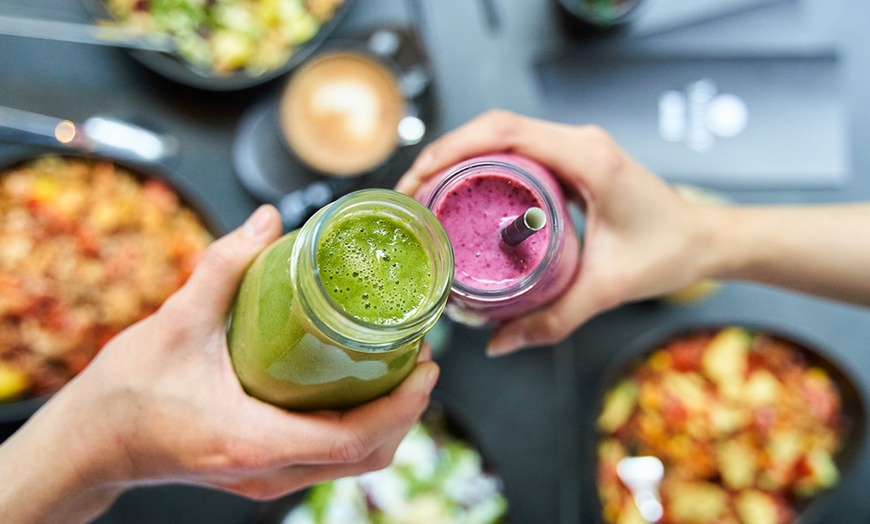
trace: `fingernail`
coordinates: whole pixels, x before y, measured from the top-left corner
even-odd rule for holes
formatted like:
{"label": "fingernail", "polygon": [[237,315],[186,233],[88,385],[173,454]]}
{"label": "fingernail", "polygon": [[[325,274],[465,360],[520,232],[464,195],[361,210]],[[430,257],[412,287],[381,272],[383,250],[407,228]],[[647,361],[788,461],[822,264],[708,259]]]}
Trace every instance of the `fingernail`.
{"label": "fingernail", "polygon": [[242,231],[244,236],[255,241],[257,239],[268,231],[271,220],[270,213],[266,205],[259,207],[246,221],[243,226]]}
{"label": "fingernail", "polygon": [[490,340],[486,349],[487,356],[494,357],[500,356],[514,352],[526,345],[526,342],[524,338],[517,336],[504,336],[500,337],[496,337]]}
{"label": "fingernail", "polygon": [[432,164],[434,160],[434,156],[431,151],[425,151],[418,157],[409,170],[409,173],[419,174],[426,171],[431,164]]}
{"label": "fingernail", "polygon": [[440,373],[440,369],[436,366],[435,369],[431,370],[426,377],[425,384],[426,389],[427,393],[431,393],[435,386],[439,377]]}

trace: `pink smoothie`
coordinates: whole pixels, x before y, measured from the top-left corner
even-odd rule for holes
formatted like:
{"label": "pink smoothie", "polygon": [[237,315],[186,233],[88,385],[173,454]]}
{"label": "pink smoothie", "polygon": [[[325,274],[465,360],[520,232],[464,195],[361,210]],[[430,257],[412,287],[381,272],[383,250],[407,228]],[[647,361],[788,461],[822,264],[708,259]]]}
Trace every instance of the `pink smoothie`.
{"label": "pink smoothie", "polygon": [[530,275],[540,264],[546,253],[551,234],[550,229],[545,227],[515,247],[505,244],[500,235],[501,230],[531,207],[543,208],[544,204],[533,192],[513,179],[499,174],[483,172],[463,179],[450,190],[433,211],[447,232],[454,250],[455,268],[454,281],[471,289],[486,290],[496,290],[514,286]]}
{"label": "pink smoothie", "polygon": [[[472,326],[489,324],[525,314],[550,302],[563,292],[573,279],[579,264],[579,243],[567,210],[565,199],[556,179],[545,167],[527,158],[512,154],[497,154],[474,158],[454,166],[428,182],[416,197],[429,207],[444,226],[453,247],[455,263],[454,282],[446,311],[453,320]],[[516,246],[509,246],[501,239],[501,230],[531,207],[540,207],[547,215],[546,226]]]}

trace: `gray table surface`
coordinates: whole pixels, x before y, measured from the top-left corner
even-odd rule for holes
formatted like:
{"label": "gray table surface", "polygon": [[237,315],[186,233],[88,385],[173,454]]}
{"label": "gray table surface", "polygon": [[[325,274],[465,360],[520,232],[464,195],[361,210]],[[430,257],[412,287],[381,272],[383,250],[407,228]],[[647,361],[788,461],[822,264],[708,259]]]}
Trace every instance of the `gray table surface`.
{"label": "gray table surface", "polygon": [[[457,328],[440,360],[443,374],[437,389],[458,401],[473,423],[472,431],[504,479],[514,523],[571,523],[592,521],[594,512],[585,423],[594,408],[592,401],[600,377],[615,351],[639,334],[659,325],[699,320],[743,321],[771,326],[829,341],[835,358],[857,377],[866,396],[870,381],[870,311],[753,285],[731,284],[705,302],[687,307],[650,303],[628,306],[594,319],[563,344],[490,360],[483,354],[488,332]],[[240,93],[208,93],[178,86],[144,68],[120,50],[0,36],[0,104],[77,120],[101,112],[155,125],[181,138],[184,153],[176,172],[198,188],[219,213],[226,228],[239,225],[258,203],[246,194],[232,171],[231,150],[237,123],[247,108],[280,86],[280,80]],[[842,53],[850,118],[852,176],[846,186],[828,190],[730,191],[726,196],[740,203],[789,203],[870,200],[870,148],[858,147],[870,141],[870,48],[865,28],[870,20],[870,4],[862,0],[696,0],[651,0],[629,29],[605,44],[618,48],[666,51],[691,48],[701,52],[803,50],[833,45]],[[498,107],[540,117],[546,113],[531,66],[537,58],[566,47],[592,45],[570,36],[560,24],[552,1],[544,0],[492,0],[488,3],[462,0],[420,0],[420,29],[436,74],[438,114],[429,138],[459,125],[486,109]],[[100,522],[247,522],[259,504],[219,492],[190,487],[168,486],[134,490],[122,496]],[[866,452],[835,495],[838,503],[820,520],[828,522],[868,522],[870,503],[858,478],[870,475],[870,459]],[[399,0],[360,0],[336,34],[376,25],[409,24],[407,5]],[[76,2],[56,0],[3,0],[0,13],[84,20],[88,19]],[[0,144],[0,162],[31,150],[18,145]]]}

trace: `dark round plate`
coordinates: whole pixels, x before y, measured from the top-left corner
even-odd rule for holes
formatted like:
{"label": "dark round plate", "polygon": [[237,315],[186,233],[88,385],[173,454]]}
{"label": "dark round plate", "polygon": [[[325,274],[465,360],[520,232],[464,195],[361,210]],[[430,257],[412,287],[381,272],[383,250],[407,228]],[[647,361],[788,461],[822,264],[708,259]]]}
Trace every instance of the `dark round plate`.
{"label": "dark round plate", "polygon": [[[212,91],[236,91],[260,85],[285,74],[302,62],[322,44],[352,8],[356,0],[345,0],[334,12],[332,17],[323,24],[315,36],[296,47],[288,61],[276,69],[254,76],[241,72],[226,76],[213,76],[189,64],[179,57],[157,52],[134,50],[130,50],[130,55],[146,67],[167,78],[181,84],[200,89]],[[100,20],[110,19],[111,15],[102,0],[80,0],[95,19]]]}
{"label": "dark round plate", "polygon": [[858,384],[844,368],[832,358],[833,352],[826,349],[830,345],[801,334],[797,335],[785,328],[741,321],[728,322],[696,321],[676,325],[672,324],[651,330],[637,337],[613,358],[597,386],[591,416],[585,421],[586,443],[586,463],[593,465],[585,472],[587,489],[584,495],[593,510],[597,522],[603,524],[602,507],[597,490],[597,446],[601,435],[596,429],[596,421],[601,409],[607,391],[652,353],[674,340],[695,333],[712,332],[728,326],[740,326],[751,332],[763,334],[793,343],[804,357],[807,365],[825,370],[837,387],[846,421],[841,449],[833,456],[840,473],[838,485],[826,490],[796,506],[799,521],[807,524],[825,522],[825,516],[836,501],[835,496],[839,485],[843,483],[852,466],[860,456],[865,445],[867,429],[867,406]]}
{"label": "dark round plate", "polygon": [[[450,438],[467,443],[481,455],[483,462],[483,470],[499,478],[497,465],[493,465],[492,458],[480,445],[475,433],[471,418],[462,409],[456,401],[436,390],[433,394],[433,399],[421,418],[423,424],[430,424],[436,428],[435,433],[445,434]],[[304,500],[308,490],[302,490],[272,502],[264,504],[253,513],[250,520],[251,524],[281,524],[290,512]],[[510,521],[510,507],[500,522],[506,523]],[[503,485],[501,491],[504,495]]]}
{"label": "dark round plate", "polygon": [[[87,158],[107,160],[137,176],[140,180],[155,179],[166,183],[179,197],[182,203],[195,213],[205,228],[216,238],[226,233],[227,228],[220,220],[216,209],[191,185],[179,176],[160,166],[132,163],[104,157],[71,153],[59,153],[45,148],[44,152],[33,155],[18,156],[0,166],[0,178],[9,170],[43,156],[53,156],[65,158]],[[5,438],[21,425],[47,401],[51,395],[44,395],[7,403],[0,403],[0,439]]]}

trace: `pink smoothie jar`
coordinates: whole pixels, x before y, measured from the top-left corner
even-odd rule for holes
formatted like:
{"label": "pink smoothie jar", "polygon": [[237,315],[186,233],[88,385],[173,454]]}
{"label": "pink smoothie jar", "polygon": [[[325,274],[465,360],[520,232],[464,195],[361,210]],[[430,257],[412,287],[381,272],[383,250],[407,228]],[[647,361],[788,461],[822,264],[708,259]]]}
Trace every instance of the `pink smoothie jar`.
{"label": "pink smoothie jar", "polygon": [[[575,276],[579,265],[579,241],[568,212],[564,195],[557,181],[549,170],[535,161],[515,154],[494,154],[472,158],[454,166],[428,181],[415,196],[434,213],[446,230],[454,251],[455,269],[453,285],[445,311],[451,319],[468,326],[481,326],[493,324],[526,314],[549,303],[563,293]],[[527,230],[519,242],[506,237],[504,232],[523,222],[533,209],[539,221],[533,234]]]}

